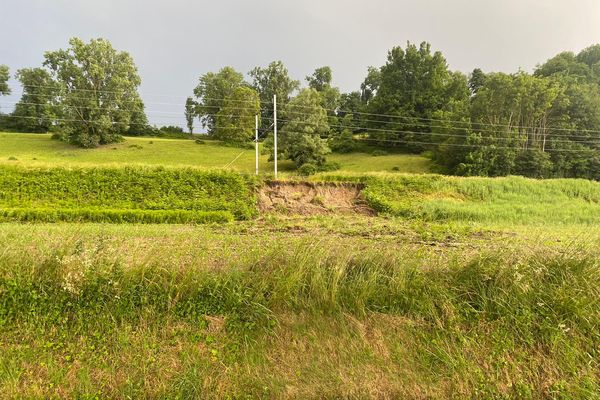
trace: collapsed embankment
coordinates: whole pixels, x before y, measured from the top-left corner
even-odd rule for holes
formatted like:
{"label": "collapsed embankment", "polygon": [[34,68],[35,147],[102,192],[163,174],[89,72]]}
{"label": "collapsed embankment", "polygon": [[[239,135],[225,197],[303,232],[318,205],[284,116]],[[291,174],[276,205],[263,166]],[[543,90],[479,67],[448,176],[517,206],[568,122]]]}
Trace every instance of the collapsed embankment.
{"label": "collapsed embankment", "polygon": [[0,166],[0,221],[78,221],[124,223],[204,223],[251,219],[261,213],[276,213],[282,215],[324,215],[331,214],[372,215],[376,213],[403,218],[430,221],[446,221],[524,224],[600,224],[600,182],[570,179],[534,180],[520,177],[478,178],[399,174],[391,176],[321,176],[319,181],[260,181],[254,177],[230,171],[206,171],[188,168],[32,168]]}

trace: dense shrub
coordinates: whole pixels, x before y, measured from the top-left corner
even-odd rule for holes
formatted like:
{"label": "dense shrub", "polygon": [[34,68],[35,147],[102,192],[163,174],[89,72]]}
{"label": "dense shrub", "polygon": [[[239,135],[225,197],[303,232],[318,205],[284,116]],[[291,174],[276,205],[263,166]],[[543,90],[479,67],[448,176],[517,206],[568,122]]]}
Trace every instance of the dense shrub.
{"label": "dense shrub", "polygon": [[313,164],[309,163],[306,163],[299,167],[297,171],[299,175],[304,176],[308,176],[313,175],[318,172],[318,171],[317,167]]}

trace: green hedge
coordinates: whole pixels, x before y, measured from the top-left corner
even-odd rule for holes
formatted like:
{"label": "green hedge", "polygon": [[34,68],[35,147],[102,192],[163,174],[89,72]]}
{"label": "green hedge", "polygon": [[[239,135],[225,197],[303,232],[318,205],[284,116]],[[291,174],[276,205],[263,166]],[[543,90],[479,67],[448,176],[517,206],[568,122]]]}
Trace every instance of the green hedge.
{"label": "green hedge", "polygon": [[29,168],[10,166],[0,166],[0,220],[39,221],[86,221],[103,222],[184,223],[219,222],[248,219],[256,215],[255,179],[234,172],[218,171],[203,171],[187,168],[172,169],[156,168]]}

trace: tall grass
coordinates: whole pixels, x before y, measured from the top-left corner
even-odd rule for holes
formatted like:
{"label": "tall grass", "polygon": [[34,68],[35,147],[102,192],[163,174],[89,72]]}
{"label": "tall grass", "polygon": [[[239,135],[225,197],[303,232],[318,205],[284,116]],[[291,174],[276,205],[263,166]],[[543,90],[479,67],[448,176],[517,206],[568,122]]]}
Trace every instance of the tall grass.
{"label": "tall grass", "polygon": [[0,166],[0,217],[5,220],[46,221],[75,221],[80,220],[104,222],[168,222],[172,223],[213,221],[217,222],[233,219],[247,219],[256,214],[254,182],[251,178],[233,172],[205,172],[192,169],[134,168],[30,168]]}
{"label": "tall grass", "polygon": [[364,182],[366,187],[363,193],[368,203],[379,212],[403,217],[414,218],[430,221],[471,221],[487,223],[535,224],[600,224],[600,182],[577,179],[536,180],[519,177],[491,178],[472,178],[448,177],[437,175],[400,175],[396,177],[374,177],[354,178]]}
{"label": "tall grass", "polygon": [[[262,254],[248,252],[231,259],[226,268],[214,269],[196,265],[181,269],[154,258],[141,265],[128,264],[122,256],[101,244],[80,242],[56,247],[48,253],[35,256],[27,252],[8,249],[0,254],[0,328],[14,342],[20,336],[34,340],[48,332],[66,346],[71,339],[111,347],[110,337],[125,326],[197,326],[203,343],[211,344],[210,333],[203,331],[213,318],[223,318],[230,356],[218,360],[232,367],[247,362],[233,388],[221,387],[219,394],[235,397],[245,392],[256,398],[265,387],[274,396],[282,387],[250,372],[256,364],[269,363],[269,343],[273,334],[280,335],[291,316],[309,315],[307,324],[321,324],[321,320],[362,321],[381,315],[412,321],[404,331],[411,335],[410,344],[416,348],[410,373],[419,373],[422,388],[433,382],[448,382],[459,376],[465,383],[458,393],[468,396],[496,397],[528,394],[531,398],[571,394],[573,398],[591,397],[598,386],[600,335],[600,288],[600,267],[596,254],[582,253],[487,254],[475,258],[443,257],[437,263],[410,251],[382,252],[344,248],[333,243],[308,241],[291,247],[271,246]],[[531,368],[541,367],[548,359],[553,363],[550,370],[532,370],[520,361],[509,358],[512,353],[531,358]],[[500,360],[522,371],[512,371],[514,387],[507,387],[503,374],[509,373],[507,365],[488,365]],[[383,368],[396,368],[399,361],[387,358]],[[173,396],[178,392],[175,381],[164,389]],[[390,346],[403,346],[392,335],[386,339]],[[143,395],[149,389],[141,387],[136,395]],[[198,387],[192,392],[199,396],[203,391]],[[366,355],[356,353],[356,362]],[[447,387],[446,395],[458,389]],[[476,370],[482,376],[469,376]]]}

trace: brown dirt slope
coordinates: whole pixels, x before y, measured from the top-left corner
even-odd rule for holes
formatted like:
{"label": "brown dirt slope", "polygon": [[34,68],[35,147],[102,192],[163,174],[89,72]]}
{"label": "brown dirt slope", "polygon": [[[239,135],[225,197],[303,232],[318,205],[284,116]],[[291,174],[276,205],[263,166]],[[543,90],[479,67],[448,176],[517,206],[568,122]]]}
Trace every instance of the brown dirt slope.
{"label": "brown dirt slope", "polygon": [[364,202],[361,193],[363,186],[357,184],[335,183],[290,182],[276,181],[271,181],[265,183],[259,190],[259,208],[261,212],[271,212],[295,215],[355,214],[374,215],[374,211]]}

